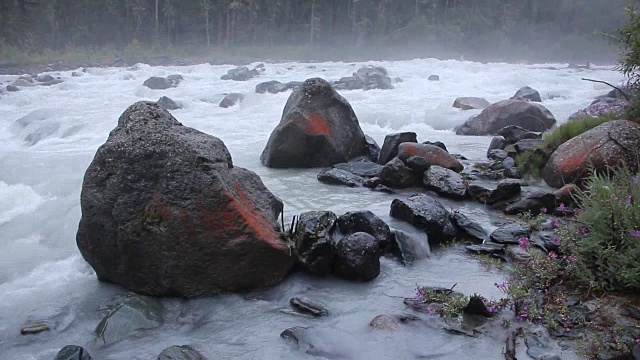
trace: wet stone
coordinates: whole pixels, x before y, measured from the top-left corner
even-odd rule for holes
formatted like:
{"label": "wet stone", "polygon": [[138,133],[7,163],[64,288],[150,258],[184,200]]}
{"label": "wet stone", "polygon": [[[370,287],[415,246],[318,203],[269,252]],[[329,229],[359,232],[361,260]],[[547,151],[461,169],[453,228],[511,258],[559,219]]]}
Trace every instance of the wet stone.
{"label": "wet stone", "polygon": [[364,177],[378,177],[382,169],[382,166],[373,162],[369,161],[355,161],[357,162],[340,163],[332,166],[334,169],[338,169],[342,170],[347,171],[357,176]]}
{"label": "wet stone", "polygon": [[496,243],[505,244],[519,245],[519,239],[529,237],[530,230],[518,223],[512,223],[503,226],[493,231],[490,236],[490,239]]}
{"label": "wet stone", "polygon": [[321,182],[325,184],[332,185],[342,185],[351,187],[355,187],[362,186],[364,181],[362,177],[355,175],[345,170],[333,168],[324,170],[318,174],[317,179]]}
{"label": "wet stone", "polygon": [[391,331],[399,329],[399,325],[395,319],[391,316],[382,314],[377,316],[370,322],[369,326],[376,330],[386,330]]}
{"label": "wet stone", "polygon": [[487,232],[482,226],[475,222],[471,220],[465,215],[461,213],[457,212],[453,212],[451,217],[454,224],[464,233],[469,237],[476,241],[483,242],[487,237]]}
{"label": "wet stone", "polygon": [[157,360],[206,360],[206,358],[196,350],[192,347],[188,345],[181,346],[172,346],[165,349],[158,356]]}
{"label": "wet stone", "polygon": [[505,245],[492,243],[483,243],[485,244],[472,245],[466,246],[465,249],[471,253],[478,255],[488,255],[497,257],[504,258],[505,250]]}
{"label": "wet stone", "polygon": [[315,317],[327,316],[330,314],[326,308],[307,299],[304,299],[295,297],[290,299],[289,303],[295,310],[302,313],[311,315]]}
{"label": "wet stone", "polygon": [[52,360],[92,360],[92,358],[88,351],[80,346],[72,345],[67,345],[62,348],[56,355],[56,357]]}

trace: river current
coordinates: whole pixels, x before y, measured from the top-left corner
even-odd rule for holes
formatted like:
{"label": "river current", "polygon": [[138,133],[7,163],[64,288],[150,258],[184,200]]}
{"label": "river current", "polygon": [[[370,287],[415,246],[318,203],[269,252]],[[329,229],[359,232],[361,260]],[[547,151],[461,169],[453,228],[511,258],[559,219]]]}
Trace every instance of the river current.
{"label": "river current", "polygon": [[[456,136],[452,129],[480,111],[463,111],[450,107],[457,96],[479,96],[493,102],[509,98],[521,87],[528,85],[540,91],[545,105],[560,122],[609,90],[607,86],[581,80],[584,76],[619,84],[624,78],[610,66],[594,66],[589,70],[570,69],[566,64],[529,65],[426,59],[405,61],[349,63],[267,63],[265,74],[245,82],[224,81],[219,79],[231,66],[206,64],[180,67],[153,67],[142,64],[129,68],[91,68],[72,78],[71,71],[49,73],[65,81],[50,87],[36,86],[0,95],[0,359],[52,359],[60,348],[68,344],[82,345],[97,359],[154,359],[166,346],[190,344],[210,359],[291,359],[314,358],[278,336],[284,329],[295,326],[313,327],[316,348],[331,349],[329,358],[360,359],[500,359],[505,337],[499,330],[473,339],[445,333],[437,320],[421,314],[423,321],[404,326],[398,332],[373,332],[367,325],[378,314],[396,315],[410,312],[396,296],[414,296],[416,285],[453,286],[465,294],[481,293],[487,297],[501,297],[493,283],[503,281],[503,274],[484,266],[457,246],[433,251],[430,257],[405,267],[393,258],[383,258],[380,277],[368,283],[354,283],[332,278],[315,278],[295,273],[278,286],[257,297],[237,294],[188,301],[175,299],[162,300],[163,326],[138,332],[110,345],[102,345],[93,333],[101,318],[98,308],[127,290],[98,282],[92,269],[82,260],[74,240],[81,213],[79,202],[83,173],[123,111],[137,100],[156,100],[164,94],[185,106],[171,112],[182,123],[222,139],[230,150],[235,164],[257,172],[268,188],[285,202],[285,219],[307,210],[332,210],[339,215],[351,211],[369,209],[397,228],[403,226],[388,217],[390,201],[403,194],[388,195],[371,191],[323,185],[315,179],[319,170],[277,170],[264,168],[258,159],[273,128],[277,125],[290,92],[275,94],[255,94],[254,85],[267,80],[299,81],[318,76],[332,81],[350,75],[362,65],[384,65],[392,78],[401,78],[393,90],[339,91],[351,103],[364,131],[382,144],[385,134],[401,131],[416,131],[419,141],[443,141],[452,153],[459,153],[474,161],[484,159],[491,137]],[[304,296],[327,305],[332,315],[321,319],[306,319],[283,312],[292,296]],[[442,200],[448,208],[458,209],[490,230],[499,214],[481,206]],[[151,90],[141,85],[148,77],[180,74],[185,78],[178,87],[165,90]],[[32,321],[46,320],[52,331],[30,336],[20,336],[20,328]],[[246,94],[243,103],[225,110],[217,105],[229,91]],[[0,74],[0,85],[5,86],[18,77]],[[431,74],[438,74],[441,81],[426,81]]]}

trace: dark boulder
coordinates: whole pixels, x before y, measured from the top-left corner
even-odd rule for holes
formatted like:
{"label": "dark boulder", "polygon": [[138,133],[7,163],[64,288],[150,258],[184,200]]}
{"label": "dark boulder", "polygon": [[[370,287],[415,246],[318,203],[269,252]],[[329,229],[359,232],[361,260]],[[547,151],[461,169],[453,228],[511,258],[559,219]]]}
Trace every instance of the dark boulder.
{"label": "dark boulder", "polygon": [[506,214],[518,214],[530,212],[533,215],[537,215],[545,211],[544,208],[550,211],[555,208],[556,202],[555,194],[550,191],[539,189],[538,189],[522,194],[520,199],[507,205],[503,210]]}
{"label": "dark boulder", "polygon": [[468,304],[464,307],[463,312],[465,314],[474,315],[478,315],[486,317],[491,317],[492,315],[490,311],[487,308],[484,302],[480,296],[475,295],[470,297]]}
{"label": "dark boulder", "polygon": [[313,211],[300,214],[297,223],[294,235],[295,246],[298,257],[298,261],[305,270],[316,275],[326,275],[330,273],[335,255],[335,251],[329,233],[337,218],[333,212],[327,211]]}
{"label": "dark boulder", "polygon": [[405,160],[405,162],[406,166],[410,168],[414,173],[418,174],[422,174],[426,171],[428,170],[431,165],[425,158],[418,156],[412,156]]}
{"label": "dark boulder", "polygon": [[492,149],[487,155],[488,159],[493,160],[499,161],[503,161],[509,157],[509,155],[507,151],[500,149]]}
{"label": "dark boulder", "polygon": [[321,182],[328,185],[342,185],[352,187],[357,187],[362,186],[364,182],[364,178],[359,176],[355,175],[349,171],[337,168],[332,168],[330,169],[326,169],[322,171],[317,175],[317,179]]}
{"label": "dark boulder", "polygon": [[104,344],[110,344],[124,339],[141,331],[160,327],[164,323],[163,315],[163,308],[160,302],[154,298],[134,296],[129,295],[118,299],[114,303],[103,307],[104,311],[104,316],[98,325],[95,330],[95,336]]}
{"label": "dark boulder", "polygon": [[397,156],[398,152],[398,148],[400,144],[407,142],[413,143],[417,143],[417,137],[416,133],[412,132],[404,132],[402,133],[396,133],[390,134],[385,137],[378,161],[379,164],[383,165],[388,163],[392,159]]}
{"label": "dark boulder", "polygon": [[516,125],[528,130],[538,132],[542,132],[552,127],[556,121],[552,114],[544,107],[541,105],[522,100],[505,100],[493,104],[484,110],[477,116],[471,118],[461,126],[456,129],[456,134],[461,135],[496,135],[499,130],[509,125]]}
{"label": "dark boulder", "polygon": [[504,137],[500,136],[495,136],[492,140],[487,151],[487,156],[488,158],[492,150],[503,150],[508,144],[508,143]]}
{"label": "dark boulder", "polygon": [[431,145],[441,148],[443,150],[448,152],[447,148],[446,148],[445,144],[439,141],[432,142],[430,141],[426,141],[422,144]]}
{"label": "dark boulder", "polygon": [[524,140],[520,140],[514,144],[514,147],[517,153],[520,154],[527,152],[533,152],[539,149],[543,143],[544,141],[541,139],[522,139]]}
{"label": "dark boulder", "polygon": [[486,196],[485,203],[491,205],[503,201],[515,198],[517,196],[521,193],[521,186],[519,182],[507,180],[503,180],[497,185],[496,189],[493,190]]}
{"label": "dark boulder", "polygon": [[381,168],[379,177],[382,184],[394,188],[406,188],[414,186],[419,183],[418,177],[402,161],[397,158],[394,158]]}
{"label": "dark boulder", "polygon": [[638,154],[640,147],[640,124],[625,120],[607,122],[569,140],[560,146],[551,156],[543,170],[543,179],[551,186],[559,188],[566,184],[573,183],[579,184],[590,174],[593,168],[600,173],[605,172],[608,168],[626,164],[632,172],[637,170],[639,161]]}
{"label": "dark boulder", "polygon": [[382,166],[370,161],[352,161],[347,163],[340,163],[333,166],[333,168],[342,170],[347,171],[357,176],[368,178],[374,177],[378,177],[382,169]]}
{"label": "dark boulder", "polygon": [[336,246],[336,255],[334,259],[333,270],[333,274],[339,277],[350,280],[367,281],[374,279],[380,274],[380,266],[378,245],[376,239],[370,234],[362,232],[356,232],[341,239]]}
{"label": "dark boulder", "polygon": [[417,228],[425,231],[429,238],[429,245],[437,245],[443,241],[449,240],[456,236],[456,231],[450,219],[450,214],[439,201],[429,195],[423,194],[417,194],[404,199],[394,199],[391,205],[390,215],[394,218],[407,222]]}
{"label": "dark boulder", "polygon": [[512,98],[513,99],[523,99],[535,102],[541,102],[542,100],[540,95],[538,91],[528,86],[526,86],[519,89]]}
{"label": "dark boulder", "polygon": [[225,75],[221,76],[222,80],[245,81],[250,79],[259,74],[259,72],[252,72],[245,66],[240,66],[233,69],[229,69]]}
{"label": "dark boulder", "polygon": [[53,360],[92,360],[92,358],[88,351],[80,346],[72,345],[65,346],[58,352]]}
{"label": "dark boulder", "polygon": [[149,77],[143,84],[143,86],[150,88],[148,89],[158,90],[162,90],[170,88],[175,86],[174,81],[164,77]]}
{"label": "dark boulder", "polygon": [[256,93],[263,94],[267,92],[272,93],[274,94],[279,92],[278,89],[279,89],[278,85],[282,85],[282,83],[278,81],[274,80],[271,81],[263,82],[256,85],[255,90]]}
{"label": "dark boulder", "polygon": [[366,147],[367,147],[369,157],[370,157],[371,161],[376,162],[378,162],[379,156],[380,158],[381,149],[377,142],[371,137],[365,134]]}
{"label": "dark boulder", "polygon": [[163,350],[158,356],[157,360],[206,360],[206,358],[196,350],[192,347],[188,345],[178,346],[174,345]]}
{"label": "dark boulder", "polygon": [[496,243],[503,244],[518,245],[521,238],[528,238],[530,234],[530,229],[526,228],[519,223],[511,223],[498,228],[489,235],[491,240]]}
{"label": "dark boulder", "polygon": [[168,110],[174,110],[179,109],[182,107],[172,99],[166,96],[163,96],[159,98],[159,100],[155,102],[163,109]]}
{"label": "dark boulder", "polygon": [[454,199],[463,199],[467,197],[466,183],[460,175],[452,170],[447,169],[437,165],[433,165],[428,170],[424,172],[423,179],[423,184],[426,189],[435,191],[437,193],[442,196]]}
{"label": "dark boulder", "polygon": [[477,242],[482,243],[487,237],[487,232],[482,226],[475,222],[471,220],[465,215],[461,213],[456,211],[451,214],[451,220],[454,225],[458,228],[460,233],[465,234],[469,238]]}
{"label": "dark boulder", "polygon": [[424,158],[431,166],[436,165],[458,172],[462,171],[464,167],[455,157],[444,150],[434,145],[410,143],[402,143],[398,148],[398,158],[403,161],[404,161],[413,156],[418,156]]}
{"label": "dark boulder", "polygon": [[496,133],[501,136],[506,140],[507,144],[514,144],[521,140],[532,139],[541,139],[542,135],[539,133],[533,132],[516,125],[510,125],[502,128]]}
{"label": "dark boulder", "polygon": [[454,100],[453,107],[455,108],[459,108],[463,110],[480,109],[485,109],[492,104],[485,99],[477,97],[460,97]]}
{"label": "dark boulder", "polygon": [[274,285],[285,277],[293,262],[286,245],[280,239],[277,219],[284,205],[265,186],[255,173],[233,165],[231,157],[224,143],[219,139],[183,125],[153,102],[137,102],[124,112],[106,142],[100,147],[85,174],[81,197],[82,214],[76,240],[82,256],[94,269],[99,279],[119,284],[135,292],[156,296],[198,297]]}
{"label": "dark boulder", "polygon": [[374,236],[374,237],[382,254],[392,248],[394,240],[394,235],[387,224],[381,219],[370,211],[367,210],[363,211],[348,212],[341,216],[337,220],[337,228],[341,233],[346,235],[358,232],[364,232]]}
{"label": "dark boulder", "polygon": [[226,95],[220,103],[219,106],[223,108],[228,108],[238,104],[243,101],[244,97],[244,95],[239,93],[231,93]]}
{"label": "dark boulder", "polygon": [[281,121],[272,133],[264,150],[261,157],[262,164],[268,167],[279,168],[304,167],[325,167],[340,163],[361,155],[367,155],[366,141],[358,120],[353,110],[347,101],[334,90],[328,82],[319,78],[313,78],[305,81],[302,87],[292,93],[285,106]]}

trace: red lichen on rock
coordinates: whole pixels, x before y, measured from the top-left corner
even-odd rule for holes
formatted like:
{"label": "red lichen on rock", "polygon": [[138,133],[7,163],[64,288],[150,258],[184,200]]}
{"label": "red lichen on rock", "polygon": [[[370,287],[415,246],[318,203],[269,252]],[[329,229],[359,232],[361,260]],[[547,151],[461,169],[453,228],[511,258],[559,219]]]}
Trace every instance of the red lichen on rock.
{"label": "red lichen on rock", "polygon": [[307,118],[307,122],[305,128],[305,132],[314,135],[323,135],[328,137],[332,136],[331,130],[328,123],[317,113],[311,113]]}

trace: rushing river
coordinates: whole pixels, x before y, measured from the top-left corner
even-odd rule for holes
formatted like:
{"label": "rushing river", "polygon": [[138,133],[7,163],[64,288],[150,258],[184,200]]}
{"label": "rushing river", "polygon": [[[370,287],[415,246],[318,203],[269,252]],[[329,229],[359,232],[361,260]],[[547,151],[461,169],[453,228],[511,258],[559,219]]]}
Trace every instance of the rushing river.
{"label": "rushing river", "polygon": [[[98,308],[126,290],[99,282],[76,248],[75,236],[80,216],[80,189],[85,169],[123,111],[134,102],[168,96],[185,106],[171,113],[184,124],[221,138],[230,150],[235,164],[257,172],[271,191],[284,200],[286,218],[307,210],[332,210],[339,215],[347,211],[369,209],[396,227],[402,226],[388,217],[389,206],[394,196],[360,189],[327,186],[316,181],[317,170],[275,170],[262,167],[258,159],[290,93],[255,94],[254,85],[267,80],[294,81],[319,76],[332,81],[349,75],[363,64],[384,65],[392,77],[402,78],[394,90],[340,91],[353,107],[365,132],[381,143],[386,133],[401,131],[416,131],[419,141],[443,141],[451,152],[482,160],[491,138],[456,136],[451,129],[479,111],[461,111],[450,106],[458,96],[481,96],[492,102],[509,98],[525,84],[540,91],[545,105],[561,123],[575,111],[588,105],[594,97],[610,90],[604,85],[581,81],[582,76],[620,84],[622,76],[610,67],[596,67],[581,72],[562,64],[527,65],[444,61],[430,59],[395,62],[293,64],[289,63],[267,64],[265,74],[245,82],[224,81],[219,78],[232,66],[151,67],[143,64],[130,68],[88,69],[77,78],[69,72],[51,73],[64,79],[63,83],[48,87],[34,87],[0,95],[0,359],[52,359],[61,347],[70,343],[84,346],[96,359],[154,359],[166,346],[191,344],[210,359],[290,359],[313,358],[278,336],[283,330],[293,326],[314,326],[317,346],[331,351],[328,357],[351,359],[500,359],[505,336],[498,330],[472,339],[444,333],[439,322],[429,316],[396,332],[372,331],[367,325],[377,315],[410,313],[396,296],[413,296],[416,285],[456,286],[456,290],[469,295],[477,292],[489,297],[501,297],[494,284],[504,278],[498,271],[488,269],[458,247],[434,251],[430,257],[406,267],[392,258],[383,258],[380,277],[368,283],[354,283],[332,278],[317,279],[298,273],[257,299],[242,294],[187,301],[172,299],[162,300],[164,324],[156,329],[146,330],[109,345],[102,345],[93,334],[101,317]],[[304,296],[326,304],[332,315],[321,319],[307,319],[282,312],[292,296]],[[447,207],[460,210],[491,230],[498,214],[480,206],[443,200]],[[178,87],[160,91],[141,86],[148,77],[181,74],[185,79]],[[22,336],[19,329],[31,321],[47,320],[52,330],[38,335]],[[247,95],[241,104],[224,110],[217,105],[228,91]],[[2,87],[18,77],[0,75]],[[430,74],[440,75],[440,82],[426,81]]]}

